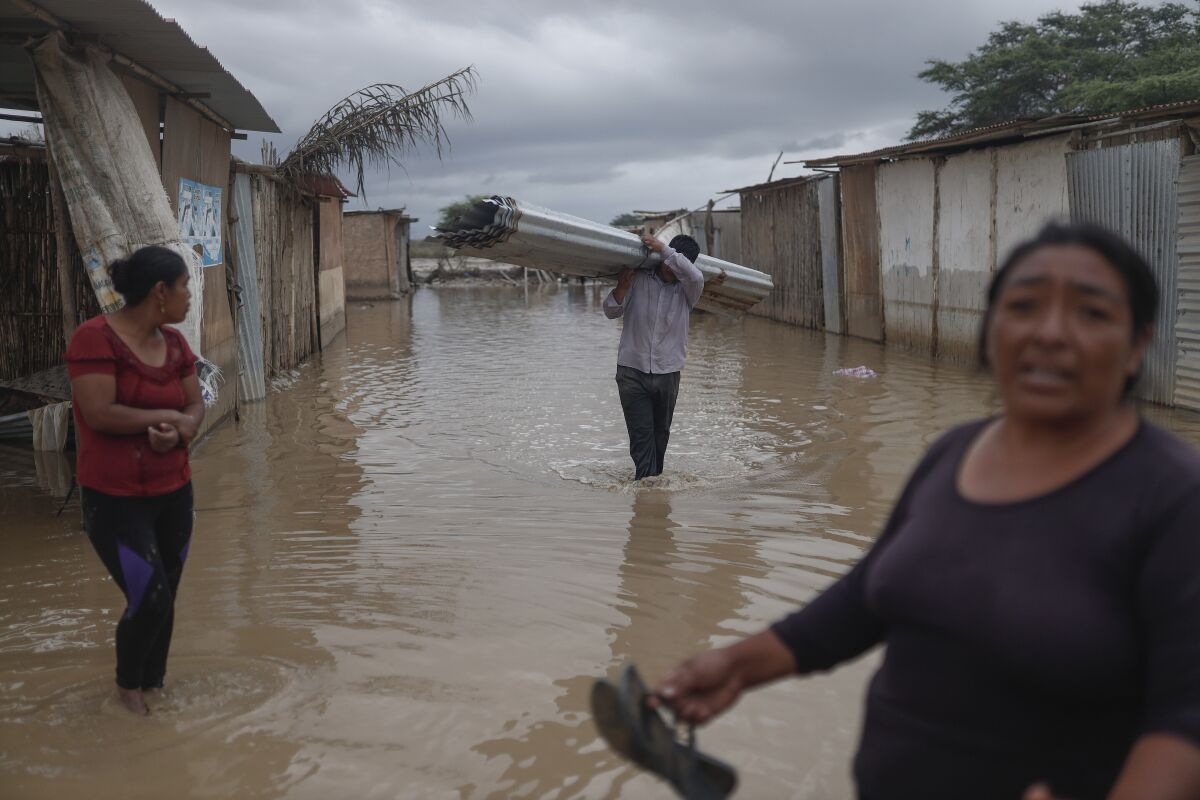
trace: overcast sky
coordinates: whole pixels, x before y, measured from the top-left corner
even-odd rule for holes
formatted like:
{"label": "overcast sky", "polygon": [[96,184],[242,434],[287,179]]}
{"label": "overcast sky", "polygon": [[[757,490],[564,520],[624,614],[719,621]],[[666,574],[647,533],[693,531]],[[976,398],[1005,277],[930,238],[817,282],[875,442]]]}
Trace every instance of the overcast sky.
{"label": "overcast sky", "polygon": [[[262,103],[284,132],[274,137],[281,155],[336,101],[367,84],[386,81],[414,89],[470,64],[479,71],[478,91],[470,101],[474,120],[447,122],[453,148],[440,161],[428,149],[404,158],[404,169],[370,176],[366,194],[347,208],[405,206],[425,223],[435,223],[438,208],[467,194],[501,194],[604,222],[623,210],[698,207],[724,190],[764,181],[781,149],[786,160],[871,149],[900,142],[918,110],[943,106],[947,98],[915,77],[929,58],[962,59],[1003,19],[1032,19],[1051,9],[1075,10],[1080,3],[1049,0],[834,0],[830,2],[697,0],[685,3],[615,0],[599,3],[527,0],[495,4],[391,0],[150,0],[164,17],[174,17],[197,43],[206,46]],[[260,133],[234,147],[240,157],[259,161]],[[780,165],[775,177],[800,174],[800,167]]]}

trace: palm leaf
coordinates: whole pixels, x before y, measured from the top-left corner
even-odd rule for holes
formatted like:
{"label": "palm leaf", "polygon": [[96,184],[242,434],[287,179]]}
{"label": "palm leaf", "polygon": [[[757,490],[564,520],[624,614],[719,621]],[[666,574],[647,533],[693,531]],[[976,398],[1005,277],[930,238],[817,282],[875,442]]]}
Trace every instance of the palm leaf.
{"label": "palm leaf", "polygon": [[468,121],[472,116],[465,98],[475,90],[477,73],[473,67],[467,67],[413,92],[394,84],[373,84],[355,92],[338,103],[313,125],[277,168],[278,174],[298,185],[307,176],[335,174],[344,167],[356,172],[358,192],[363,193],[366,168],[401,164],[400,157],[423,143],[432,144],[440,158],[449,140],[442,121],[445,114]]}

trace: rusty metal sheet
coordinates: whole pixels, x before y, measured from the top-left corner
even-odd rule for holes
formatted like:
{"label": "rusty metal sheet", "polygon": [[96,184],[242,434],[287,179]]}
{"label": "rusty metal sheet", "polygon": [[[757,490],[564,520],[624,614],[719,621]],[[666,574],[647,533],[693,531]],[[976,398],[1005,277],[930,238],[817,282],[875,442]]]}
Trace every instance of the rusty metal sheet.
{"label": "rusty metal sheet", "polygon": [[841,171],[842,243],[843,272],[845,280],[845,332],[849,335],[876,341],[883,341],[883,312],[880,285],[879,221],[876,196],[876,164],[867,164],[845,168]]}

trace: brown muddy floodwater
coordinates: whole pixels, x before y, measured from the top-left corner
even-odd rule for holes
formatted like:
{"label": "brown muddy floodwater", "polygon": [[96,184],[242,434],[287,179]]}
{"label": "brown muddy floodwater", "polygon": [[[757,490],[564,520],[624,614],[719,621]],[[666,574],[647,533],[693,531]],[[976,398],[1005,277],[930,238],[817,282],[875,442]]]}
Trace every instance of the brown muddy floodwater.
{"label": "brown muddy floodwater", "polygon": [[[755,631],[812,597],[868,547],[911,465],[940,430],[994,408],[988,382],[973,371],[765,321],[696,315],[664,480],[635,489],[614,380],[618,326],[602,317],[600,287],[421,289],[410,301],[351,307],[345,336],[203,444],[194,458],[198,521],[180,595],[168,684],[147,720],[132,718],[114,703],[112,637],[124,603],[82,534],[77,498],[56,519],[71,463],[7,445],[0,453],[0,798],[669,798],[665,785],[626,766],[599,742],[587,711],[590,682],[632,659],[650,680],[693,651]],[[700,734],[701,746],[740,767],[743,798],[836,798],[850,796],[848,769],[873,654],[830,675],[781,683],[752,696]],[[1200,442],[1198,417],[1153,411],[1154,419]],[[881,373],[873,381],[834,377],[834,369],[863,364]]]}

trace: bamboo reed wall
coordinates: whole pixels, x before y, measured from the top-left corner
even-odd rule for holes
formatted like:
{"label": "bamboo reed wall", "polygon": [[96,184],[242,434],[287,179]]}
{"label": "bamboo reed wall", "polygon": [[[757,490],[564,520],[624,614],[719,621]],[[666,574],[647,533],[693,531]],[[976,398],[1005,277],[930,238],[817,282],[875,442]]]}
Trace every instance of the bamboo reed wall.
{"label": "bamboo reed wall", "polygon": [[293,189],[267,175],[251,173],[251,190],[255,235],[255,248],[263,322],[264,363],[269,377],[297,366],[317,349],[317,303],[315,279],[313,212],[312,202]]}
{"label": "bamboo reed wall", "polygon": [[824,328],[824,310],[818,180],[810,180],[743,191],[741,195],[742,227],[742,264],[771,275],[775,286],[769,296],[750,310],[752,314],[808,328],[820,329]]}
{"label": "bamboo reed wall", "polygon": [[[56,243],[47,163],[41,155],[0,156],[0,379],[21,378],[64,363],[65,340],[61,293],[58,276]],[[80,322],[100,312],[86,280],[82,262],[72,237],[68,236],[75,280],[75,321]]]}

